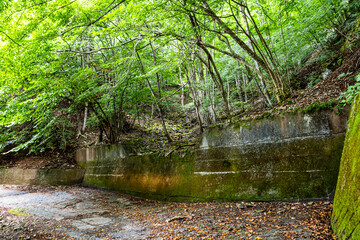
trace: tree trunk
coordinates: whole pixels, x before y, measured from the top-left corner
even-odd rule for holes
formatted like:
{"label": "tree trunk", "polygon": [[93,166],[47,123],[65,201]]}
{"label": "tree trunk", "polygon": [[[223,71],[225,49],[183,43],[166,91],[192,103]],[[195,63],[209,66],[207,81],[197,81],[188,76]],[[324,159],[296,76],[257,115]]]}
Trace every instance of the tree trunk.
{"label": "tree trunk", "polygon": [[203,49],[207,56],[208,60],[208,62],[206,62],[198,53],[197,56],[201,62],[202,61],[207,68],[208,68],[209,72],[220,91],[225,107],[225,111],[228,119],[231,121],[231,115],[227,98],[222,79],[219,72],[218,71],[216,66],[210,53],[200,42],[198,46],[202,49]]}
{"label": "tree trunk", "polygon": [[182,78],[181,66],[179,64],[179,77],[181,85],[181,103],[183,111],[184,111],[184,107],[185,103],[184,105],[185,100],[184,91],[184,84]]}
{"label": "tree trunk", "polygon": [[[267,93],[264,81],[261,75],[258,75],[259,80],[260,82],[261,88],[259,87],[262,97],[263,95],[264,100],[267,105],[272,106],[272,104],[270,98]],[[251,36],[251,32],[250,31],[249,26],[246,15],[245,9],[242,9],[242,16],[245,23],[246,33],[247,31],[248,36]],[[250,38],[248,39],[248,43],[253,51],[255,51],[253,44]],[[260,71],[258,63],[255,60],[255,66],[258,71]],[[253,80],[256,81],[256,79]]]}
{"label": "tree trunk", "polygon": [[[164,120],[162,108],[159,101],[159,96],[157,96],[152,88],[151,84],[148,78],[145,78],[146,82],[151,93],[155,100],[156,105],[159,112],[159,116],[161,120],[162,125],[165,137],[167,138],[168,142],[172,142],[172,140],[167,130],[166,125]],[[139,54],[136,52],[137,57],[140,64],[141,69],[143,74],[145,74],[145,70],[144,68]],[[154,52],[153,53],[154,55]]]}
{"label": "tree trunk", "polygon": [[[285,95],[283,85],[278,74],[272,68],[267,62],[267,60],[263,57],[258,56],[246,43],[239,38],[235,32],[230,29],[228,25],[224,23],[220,17],[216,15],[216,14],[210,7],[206,0],[200,0],[204,5],[198,5],[201,9],[215,21],[224,31],[226,33],[242,48],[245,52],[261,66],[264,70],[269,75],[274,87],[274,90],[277,101],[279,102],[283,99]],[[265,46],[264,46],[266,50],[268,47],[264,41]],[[260,37],[261,40],[261,36]]]}
{"label": "tree trunk", "polygon": [[187,79],[190,91],[191,91],[193,97],[193,101],[196,113],[197,119],[199,126],[200,133],[204,132],[203,131],[203,127],[202,120],[200,115],[199,106],[200,105],[198,100],[198,96],[196,94],[194,89],[193,88],[191,81],[191,76],[189,76],[189,70],[188,70],[185,65],[184,68],[185,75]]}
{"label": "tree trunk", "polygon": [[87,119],[88,111],[88,102],[85,103],[84,116],[82,129],[82,133],[84,133],[86,128]]}

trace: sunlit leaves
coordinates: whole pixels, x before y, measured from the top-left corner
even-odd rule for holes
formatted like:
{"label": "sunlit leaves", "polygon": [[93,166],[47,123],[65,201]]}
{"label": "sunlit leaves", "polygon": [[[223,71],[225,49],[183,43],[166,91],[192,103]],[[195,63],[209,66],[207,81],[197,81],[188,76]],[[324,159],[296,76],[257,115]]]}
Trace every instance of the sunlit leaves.
{"label": "sunlit leaves", "polygon": [[[32,129],[25,134],[21,143],[23,148],[35,144],[28,135],[37,136],[40,131],[45,139],[49,138],[53,129],[70,125],[75,118],[80,117],[87,105],[92,129],[108,124],[107,129],[121,124],[117,121],[127,115],[137,115],[147,111],[157,102],[164,106],[178,101],[175,93],[186,76],[181,67],[198,65],[195,54],[205,54],[196,46],[199,42],[213,45],[220,50],[233,51],[248,63],[255,64],[253,57],[249,54],[224,32],[223,27],[218,24],[204,11],[202,1],[189,0],[185,1],[173,0],[136,1],[106,0],[57,0],[45,1],[7,0],[0,3],[0,125],[39,123],[38,128],[46,128],[45,132]],[[336,0],[291,0],[287,1],[267,0],[248,0],[249,13],[249,34],[246,30],[238,1],[208,0],[209,6],[236,35],[249,46],[249,36],[258,43],[254,51],[260,56],[266,49],[266,44],[273,53],[281,77],[285,76],[287,69],[296,69],[307,54],[315,48],[319,48],[338,31],[337,27],[341,24],[351,8],[356,9],[359,3]],[[209,49],[221,76],[227,85],[228,96],[235,102],[241,102],[238,98],[240,90],[236,86],[235,79],[248,70],[233,57]],[[214,84],[207,70],[205,80],[200,82],[200,76],[195,76],[193,80],[196,88],[204,97],[201,103],[206,109],[211,103],[209,96],[216,100],[220,95],[220,91]],[[243,91],[254,90],[255,82],[248,76],[249,81]],[[154,99],[147,83],[161,97]],[[47,128],[53,116],[67,116],[56,120]],[[186,86],[182,89],[185,93],[190,87]],[[265,41],[260,44],[260,34]],[[219,103],[218,112],[223,111]],[[266,76],[264,69],[259,69]],[[228,45],[224,39],[228,37]],[[256,27],[262,33],[258,34]],[[358,12],[353,10],[352,15]]]}

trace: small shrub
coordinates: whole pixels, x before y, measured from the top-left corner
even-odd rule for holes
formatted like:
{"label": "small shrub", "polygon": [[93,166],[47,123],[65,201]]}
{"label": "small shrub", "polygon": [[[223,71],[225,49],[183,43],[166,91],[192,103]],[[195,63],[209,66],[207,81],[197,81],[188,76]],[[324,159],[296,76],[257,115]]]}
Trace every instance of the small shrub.
{"label": "small shrub", "polygon": [[303,111],[303,112],[307,113],[312,112],[316,112],[322,110],[328,109],[332,109],[333,107],[334,99],[330,100],[332,101],[326,102],[321,104],[317,102],[315,102],[306,107]]}
{"label": "small shrub", "polygon": [[351,103],[355,96],[357,96],[360,92],[360,74],[358,74],[355,78],[355,84],[353,85],[348,87],[347,91],[343,93],[339,96],[338,100],[340,100],[340,104],[345,105]]}

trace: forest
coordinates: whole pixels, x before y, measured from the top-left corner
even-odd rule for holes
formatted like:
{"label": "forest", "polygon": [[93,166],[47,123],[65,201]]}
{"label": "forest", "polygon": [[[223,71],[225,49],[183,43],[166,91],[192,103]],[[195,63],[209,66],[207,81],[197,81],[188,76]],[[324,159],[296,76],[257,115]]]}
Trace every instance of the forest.
{"label": "forest", "polygon": [[67,153],[78,147],[123,141],[140,141],[139,151],[150,151],[152,147],[160,149],[170,146],[172,150],[193,145],[195,140],[207,127],[255,117],[264,117],[286,111],[302,111],[339,106],[349,103],[360,90],[359,61],[360,1],[354,0],[150,0],[1,0],[0,5],[0,152],[4,157],[19,154]]}

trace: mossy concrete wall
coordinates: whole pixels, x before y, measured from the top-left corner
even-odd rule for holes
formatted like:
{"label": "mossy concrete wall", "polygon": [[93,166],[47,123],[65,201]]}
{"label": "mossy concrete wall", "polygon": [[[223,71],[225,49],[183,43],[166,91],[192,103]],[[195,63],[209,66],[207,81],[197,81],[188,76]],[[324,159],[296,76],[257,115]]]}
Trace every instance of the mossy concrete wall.
{"label": "mossy concrete wall", "polygon": [[345,143],[342,157],[334,202],[332,218],[332,226],[336,234],[342,239],[360,239],[360,162],[360,95],[358,95],[353,104],[352,107],[347,130]]}
{"label": "mossy concrete wall", "polygon": [[28,185],[67,185],[78,184],[82,182],[85,170],[83,169],[28,169],[8,168],[0,169],[0,184]]}
{"label": "mossy concrete wall", "polygon": [[334,195],[335,188],[346,128],[347,114],[338,115],[334,112],[325,111],[309,114],[287,114],[267,119],[237,123],[226,126],[209,129],[204,133],[196,150],[184,156],[173,154],[168,157],[158,156],[154,154],[139,155],[131,151],[131,147],[120,144],[79,150],[76,158],[79,164],[86,168],[84,184],[117,190],[146,197],[162,199],[181,200],[283,200],[314,198],[328,198]]}

